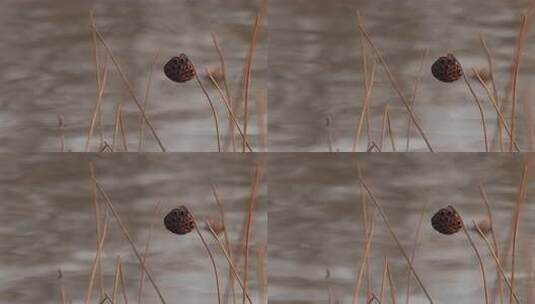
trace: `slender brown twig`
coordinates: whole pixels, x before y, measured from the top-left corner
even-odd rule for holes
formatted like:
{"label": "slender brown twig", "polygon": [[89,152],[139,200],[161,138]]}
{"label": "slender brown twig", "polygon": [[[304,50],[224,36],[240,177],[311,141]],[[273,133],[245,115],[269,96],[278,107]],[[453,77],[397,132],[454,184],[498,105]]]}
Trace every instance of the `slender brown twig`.
{"label": "slender brown twig", "polygon": [[358,27],[368,42],[372,47],[383,66],[392,85],[392,86],[400,98],[414,124],[425,143],[430,152],[434,152],[423,130],[419,124],[414,113],[405,97],[400,88],[399,84],[391,72],[386,62],[380,52],[371,39],[369,35],[362,24],[359,11],[357,13]]}
{"label": "slender brown twig", "polygon": [[416,279],[430,303],[433,303],[432,297],[430,295],[419,276],[416,272],[414,268],[408,255],[403,248],[392,227],[381,205],[380,205],[368,186],[365,182],[361,176],[359,176],[359,180],[366,190],[369,196],[379,212],[385,223],[388,229],[397,246],[400,250]]}

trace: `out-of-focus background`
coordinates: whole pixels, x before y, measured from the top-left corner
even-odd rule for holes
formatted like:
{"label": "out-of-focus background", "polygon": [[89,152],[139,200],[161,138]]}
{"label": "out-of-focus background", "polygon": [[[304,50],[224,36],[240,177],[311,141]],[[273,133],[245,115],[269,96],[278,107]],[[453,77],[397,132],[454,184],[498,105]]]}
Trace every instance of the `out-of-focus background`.
{"label": "out-of-focus background", "polygon": [[[439,57],[451,52],[459,59],[468,75],[472,68],[487,68],[487,59],[479,38],[483,35],[494,59],[497,88],[500,98],[504,98],[510,79],[511,65],[522,14],[529,8],[531,1],[437,1],[397,1],[339,0],[335,1],[307,0],[288,1],[274,0],[270,2],[269,27],[269,123],[271,151],[329,151],[329,136],[332,142],[332,150],[351,151],[355,128],[364,100],[362,48],[356,17],[359,9],[365,27],[374,43],[378,47],[400,85],[406,98],[410,101],[425,48],[430,50],[424,64],[414,110],[426,135],[435,151],[485,151],[479,112],[467,87],[462,80],[451,84],[442,83],[433,78],[430,71],[431,64]],[[375,82],[370,101],[370,122],[372,139],[379,145],[385,107],[388,103],[392,131],[398,151],[405,151],[408,115],[387,77],[381,64],[377,62]],[[535,46],[533,26],[529,25],[520,64],[518,91],[517,137],[521,147],[528,151],[526,117],[523,102],[527,96],[529,104],[533,104],[529,89],[532,85],[535,60],[532,50]],[[488,126],[489,138],[494,139],[496,135],[496,112],[489,102],[485,91],[477,81],[469,77],[483,105]],[[410,151],[426,151],[426,147],[412,126]],[[364,128],[357,151],[366,151],[366,132]],[[387,136],[383,150],[392,151],[390,142]],[[376,58],[369,47],[367,52],[369,59]],[[510,118],[509,100],[505,117]]]}
{"label": "out-of-focus background", "polygon": [[[489,291],[493,291],[496,269],[493,258],[483,240],[470,229],[472,222],[486,219],[487,212],[478,188],[480,182],[484,187],[492,210],[499,252],[504,253],[506,248],[523,168],[523,160],[521,156],[469,154],[395,154],[338,155],[328,154],[279,154],[271,160],[269,191],[270,202],[269,221],[269,303],[328,303],[330,292],[332,303],[350,303],[364,250],[363,209],[361,186],[358,181],[357,165],[361,168],[362,175],[384,210],[396,234],[406,251],[411,254],[423,208],[425,208],[414,264],[415,268],[435,302],[484,303],[479,265],[473,250],[463,232],[448,236],[440,234],[431,227],[430,219],[435,212],[451,204],[460,212],[483,258],[485,265]],[[367,303],[364,296],[369,290],[379,297],[386,256],[388,259],[397,303],[405,303],[407,287],[407,264],[388,231],[382,218],[375,212],[375,225],[370,255],[369,280],[364,277],[362,285],[360,303]],[[535,190],[532,180],[528,180],[526,200],[521,208],[516,254],[515,287],[523,303],[531,299],[534,291],[532,256],[534,252],[532,236],[535,231],[533,197]],[[410,303],[429,303],[413,277],[410,292]],[[386,282],[383,303],[391,303],[391,293]],[[504,267],[510,277],[510,254]],[[371,217],[373,206],[368,198],[367,209]],[[331,275],[326,279],[327,269]]]}
{"label": "out-of-focus background", "polygon": [[[90,26],[89,11],[93,10],[96,24],[108,43],[134,89],[137,98],[143,102],[151,65],[158,51],[159,55],[154,67],[147,114],[168,151],[217,151],[215,132],[211,112],[205,97],[195,80],[181,84],[170,82],[163,73],[163,66],[168,59],[183,52],[192,59],[220,114],[222,132],[226,134],[228,115],[218,94],[205,74],[205,68],[219,68],[219,58],[213,43],[211,33],[217,36],[225,57],[231,95],[237,100],[240,93],[242,74],[257,12],[260,6],[259,1],[232,0],[228,1],[171,1],[167,0],[145,1],[28,1],[8,0],[2,2],[0,13],[0,26],[3,32],[0,47],[2,72],[0,76],[0,138],[3,144],[0,151],[60,151],[60,134],[65,134],[65,151],[84,151],[90,121],[97,96],[96,71]],[[122,103],[129,150],[138,150],[140,116],[111,60],[108,60],[108,81],[103,97],[103,115],[104,139],[111,145],[114,129],[117,105]],[[250,99],[250,124],[248,130],[252,143],[257,143],[256,112],[257,90],[264,92],[267,57],[266,45],[263,40],[265,33],[261,29],[254,60]],[[160,151],[147,127],[145,133],[145,151]],[[95,131],[91,151],[99,151],[100,131]],[[58,116],[62,117],[64,126],[60,132]]]}
{"label": "out-of-focus background", "polygon": [[[243,245],[240,241],[249,206],[256,165],[262,163],[261,158],[252,155],[218,154],[207,158],[198,154],[87,155],[71,154],[46,154],[28,155],[22,159],[12,154],[0,154],[1,169],[0,240],[0,303],[60,303],[59,289],[62,283],[69,303],[83,303],[88,289],[91,269],[96,255],[96,229],[88,162],[94,162],[96,177],[110,198],[142,255],[152,226],[152,237],[147,256],[147,265],[168,303],[179,301],[190,303],[214,302],[218,299],[210,261],[196,232],[181,236],[170,233],[163,225],[163,218],[171,209],[183,204],[193,211],[199,221],[219,218],[219,212],[210,185],[215,186],[224,207],[229,239],[236,259]],[[112,296],[115,269],[117,257],[121,258],[129,303],[138,303],[140,266],[111,212],[108,212],[108,227],[101,260],[103,284],[97,271],[91,303],[100,303],[101,285],[105,294]],[[266,187],[262,182],[258,188],[256,206],[253,213],[249,246],[249,291],[252,298],[259,303],[265,286],[260,275],[265,274],[265,260],[257,255],[265,250],[267,239],[267,218]],[[228,283],[228,264],[214,239],[206,231],[202,230],[217,263],[223,293]],[[141,303],[159,303],[156,293],[146,278]],[[107,205],[100,199],[101,226]],[[236,285],[237,298],[241,300],[240,288]],[[160,210],[155,216],[154,209],[158,201]],[[237,264],[243,270],[243,256]],[[58,270],[62,271],[62,278],[58,280]],[[122,303],[122,291],[119,287],[119,294]]]}

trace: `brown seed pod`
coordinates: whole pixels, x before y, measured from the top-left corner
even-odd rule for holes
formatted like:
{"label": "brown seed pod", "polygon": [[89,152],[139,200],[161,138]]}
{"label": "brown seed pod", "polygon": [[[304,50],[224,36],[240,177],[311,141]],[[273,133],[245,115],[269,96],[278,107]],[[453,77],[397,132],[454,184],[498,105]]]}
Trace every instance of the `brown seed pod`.
{"label": "brown seed pod", "polygon": [[434,229],[443,234],[449,235],[458,232],[463,226],[461,217],[457,212],[452,206],[448,206],[447,208],[443,208],[436,212],[434,216],[431,218],[431,222]]}
{"label": "brown seed pod", "polygon": [[195,226],[195,223],[193,217],[189,211],[185,206],[180,206],[180,207],[173,209],[165,216],[164,220],[164,224],[167,229],[173,233],[181,235],[187,234],[193,230]]}
{"label": "brown seed pod", "polygon": [[195,77],[196,73],[194,66],[190,59],[185,54],[181,54],[177,57],[172,57],[164,66],[164,72],[167,77],[171,80],[177,82],[186,82],[190,80]]}
{"label": "brown seed pod", "polygon": [[432,73],[435,78],[443,82],[447,82],[447,83],[455,81],[459,79],[463,76],[463,70],[461,65],[457,59],[451,54],[446,55],[448,56],[442,56],[437,59],[433,64],[431,68]]}

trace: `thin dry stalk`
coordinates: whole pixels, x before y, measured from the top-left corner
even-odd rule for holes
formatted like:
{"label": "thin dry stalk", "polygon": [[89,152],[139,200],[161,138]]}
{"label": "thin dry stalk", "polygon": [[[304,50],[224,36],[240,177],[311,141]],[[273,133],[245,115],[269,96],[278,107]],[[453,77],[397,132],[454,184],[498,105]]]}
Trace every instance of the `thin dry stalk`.
{"label": "thin dry stalk", "polygon": [[[410,101],[410,105],[413,110],[416,102],[416,98],[419,86],[423,73],[423,69],[425,61],[426,58],[429,51],[427,47],[422,55],[422,57],[418,71],[417,77],[415,81],[414,86],[412,97],[412,100]],[[410,151],[409,150],[410,142],[410,137],[412,125],[412,120],[408,119],[407,131],[406,148],[406,152]]]}
{"label": "thin dry stalk", "polygon": [[368,112],[369,104],[369,100],[372,92],[375,79],[376,63],[374,62],[371,69],[369,85],[366,85],[365,94],[364,98],[363,105],[356,127],[354,139],[353,141],[352,152],[356,152],[356,147],[360,140],[361,132],[364,120]]}
{"label": "thin dry stalk", "polygon": [[[150,91],[150,89],[152,81],[153,71],[158,58],[160,53],[159,49],[155,54],[152,62],[150,67],[149,74],[145,91],[143,104],[143,108],[146,112],[148,106]],[[144,130],[145,122],[143,118],[140,118],[139,142],[138,149],[139,152],[142,152],[144,144]]]}
{"label": "thin dry stalk", "polygon": [[220,288],[219,277],[215,261],[212,253],[207,243],[201,233],[198,227],[198,223],[194,215],[190,210],[190,213],[193,219],[195,229],[203,245],[206,250],[210,260],[213,268],[216,285],[217,292],[218,304],[221,304],[221,295]]}
{"label": "thin dry stalk", "polygon": [[[363,78],[364,96],[368,95],[369,82],[368,81],[368,54],[366,44],[364,43],[365,39],[362,33],[362,32],[359,31],[360,39],[361,51],[362,57],[361,55],[363,70],[362,69],[363,74]],[[369,113],[370,112],[366,111],[365,116],[367,135],[368,136],[367,141],[368,146],[370,142],[371,140],[372,142],[371,133],[369,122]],[[353,152],[355,152],[355,149],[353,149]],[[374,67],[375,65],[375,60],[374,62]]]}
{"label": "thin dry stalk", "polygon": [[[148,236],[143,255],[143,263],[147,265],[147,259],[151,241],[152,237],[152,234],[156,220],[154,220],[151,224],[149,229],[149,233]],[[142,304],[142,298],[143,290],[144,286],[145,274],[142,267],[140,267],[140,278],[138,292],[138,304]],[[160,209],[160,201],[158,201],[154,208],[153,215],[156,219],[159,213]]]}
{"label": "thin dry stalk", "polygon": [[209,70],[207,69],[206,71],[208,76],[212,83],[216,88],[219,93],[224,104],[229,114],[229,116],[233,122],[236,126],[239,132],[242,139],[245,143],[247,148],[248,148],[249,152],[252,152],[252,149],[249,144],[241,128],[240,127],[239,122],[232,109],[230,104],[230,100],[228,98],[224,93],[219,85]]}
{"label": "thin dry stalk", "polygon": [[[499,100],[496,83],[495,84],[494,62],[493,58],[483,36],[484,35],[480,35],[480,41],[484,49],[487,58],[488,64],[488,68],[490,76],[492,87],[494,100],[497,101]],[[503,135],[502,130],[503,126],[503,122],[500,118],[498,121],[498,137],[500,148],[501,153],[504,151],[503,142]],[[480,78],[479,73],[475,73],[476,77]],[[501,111],[497,110],[500,115]]]}
{"label": "thin dry stalk", "polygon": [[120,263],[119,266],[119,270],[121,287],[121,291],[123,296],[124,304],[128,304],[128,300],[127,296],[126,285],[122,263]]}
{"label": "thin dry stalk", "polygon": [[379,212],[385,223],[389,231],[397,246],[400,250],[416,279],[426,296],[429,302],[434,303],[430,295],[419,276],[416,272],[410,259],[407,254],[403,248],[392,227],[381,205],[380,205],[368,186],[365,182],[361,176],[359,176],[359,180],[366,190],[369,196]]}
{"label": "thin dry stalk", "polygon": [[244,285],[234,265],[224,245],[218,237],[214,230],[212,228],[209,224],[210,223],[206,223],[210,232],[213,237],[217,242],[225,257],[232,271],[235,278],[238,282],[249,302],[249,303],[253,304],[253,302],[250,297],[244,286]]}
{"label": "thin dry stalk", "polygon": [[120,103],[118,104],[117,105],[115,115],[115,121],[113,134],[112,149],[115,151],[117,151],[117,138],[119,134],[120,124],[120,117],[122,108],[122,104]]}
{"label": "thin dry stalk", "polygon": [[165,148],[152,124],[145,114],[145,111],[142,105],[137,98],[133,90],[131,85],[123,71],[120,66],[111,49],[105,41],[103,36],[97,29],[95,24],[93,22],[92,27],[96,34],[99,39],[105,48],[108,54],[112,60],[116,68],[119,73],[124,84],[132,100],[135,104],[140,112],[142,116],[158,144],[162,152],[166,152]]}
{"label": "thin dry stalk", "polygon": [[[248,52],[244,75],[244,85],[243,89],[244,95],[244,112],[243,116],[244,132],[244,138],[247,139],[248,115],[248,108],[249,90],[251,79],[252,67],[254,59],[254,55],[257,43],[258,32],[263,18],[263,14],[265,9],[265,5],[266,1],[263,1],[262,6],[256,16],[252,35],[250,45]],[[245,152],[245,140],[242,143],[242,152]]]}
{"label": "thin dry stalk", "polygon": [[518,231],[518,227],[520,218],[520,210],[522,206],[525,199],[526,194],[526,190],[528,175],[528,171],[530,164],[529,159],[524,167],[521,181],[518,192],[518,197],[516,202],[515,209],[513,217],[512,242],[512,247],[511,278],[511,286],[510,299],[509,303],[513,303],[513,295],[515,291],[515,276],[516,254],[516,244]]}
{"label": "thin dry stalk", "polygon": [[486,236],[481,230],[478,225],[474,222],[474,225],[476,230],[482,239],[484,240],[488,247],[492,257],[494,258],[498,270],[499,276],[500,278],[504,277],[503,278],[510,290],[517,304],[519,304],[520,303],[518,297],[515,292],[513,292],[511,283],[504,270],[497,253],[493,247],[489,240]]}
{"label": "thin dry stalk", "polygon": [[[107,60],[104,60],[105,62],[102,73],[103,75],[98,77],[99,79],[102,78],[102,80],[99,80],[97,91],[97,96],[95,102],[89,128],[88,133],[87,139],[85,147],[85,152],[89,152],[90,143],[93,136],[95,124],[99,113],[100,113],[102,106],[102,98],[106,87],[107,81],[108,69]],[[102,72],[97,69],[97,75]]]}
{"label": "thin dry stalk", "polygon": [[[256,204],[257,194],[258,189],[262,173],[262,168],[256,167],[254,181],[252,185],[251,194],[248,205],[247,219],[246,224],[245,244],[244,253],[244,276],[243,280],[244,284],[244,287],[247,292],[248,288],[248,270],[249,248],[249,242],[251,231],[251,227]],[[246,298],[244,293],[242,303],[246,304]]]}
{"label": "thin dry stalk", "polygon": [[511,131],[502,113],[497,104],[497,102],[494,96],[492,95],[490,90],[481,77],[473,68],[474,74],[475,73],[476,77],[487,93],[490,102],[493,106],[497,113],[497,115],[501,123],[501,126],[503,126],[508,134],[510,138],[510,141],[514,143],[513,144],[516,150],[520,152],[520,149],[516,141],[512,135]]}
{"label": "thin dry stalk", "polygon": [[386,111],[386,119],[388,131],[389,136],[392,149],[393,152],[396,152],[396,149],[395,144],[393,131],[391,125],[390,111]]}
{"label": "thin dry stalk", "polygon": [[[229,87],[227,79],[227,69],[226,64],[223,53],[216,36],[215,33],[212,33],[212,40],[218,54],[220,62],[220,67],[222,72],[222,76],[223,86],[225,90],[225,95],[228,101],[228,105],[232,105],[232,98]],[[229,116],[228,125],[228,136],[233,147],[235,147],[234,129],[233,120]],[[225,152],[228,146],[228,142],[225,142],[223,149]]]}
{"label": "thin dry stalk", "polygon": [[[479,184],[479,190],[487,211],[488,219],[490,227],[490,233],[492,238],[493,244],[493,248],[495,252],[497,257],[499,256],[499,249],[496,234],[494,228],[494,222],[490,205],[486,193],[482,184]],[[503,303],[503,282],[499,274],[498,276],[497,274],[495,286],[494,288],[495,292],[498,291],[500,300],[500,303]],[[494,297],[490,299],[494,302]],[[477,229],[480,227],[476,227]],[[496,271],[499,272],[499,270]],[[501,262],[500,265],[501,267]]]}
{"label": "thin dry stalk", "polygon": [[390,292],[391,296],[392,304],[396,304],[396,290],[393,281],[392,276],[388,262],[386,264],[386,271],[388,275],[388,280]]}
{"label": "thin dry stalk", "polygon": [[387,278],[388,261],[386,256],[385,256],[383,268],[383,273],[380,292],[379,298],[382,303],[384,300],[384,294]]}
{"label": "thin dry stalk", "polygon": [[221,148],[220,133],[219,128],[218,117],[217,112],[209,95],[206,89],[202,83],[197,73],[196,72],[195,77],[196,79],[203,92],[206,97],[208,102],[211,109],[214,120],[217,139],[217,144],[218,152],[222,152]]}
{"label": "thin dry stalk", "polygon": [[[228,231],[227,229],[223,204],[218,194],[216,186],[213,184],[211,184],[211,189],[220,213],[220,217],[223,228],[224,244],[232,259],[232,255],[230,239],[228,235]],[[229,286],[227,289],[232,291],[233,303],[237,302],[236,301],[235,296],[235,291],[234,278],[230,269],[229,270]]]}
{"label": "thin dry stalk", "polygon": [[[512,85],[512,96],[511,119],[511,130],[512,138],[515,139],[516,137],[516,122],[516,105],[517,85],[521,55],[524,39],[524,37],[527,31],[527,18],[524,14],[521,19],[521,23],[516,45],[515,55],[514,55],[512,67],[512,78],[513,76]],[[511,140],[510,147],[511,152],[513,144]]]}
{"label": "thin dry stalk", "polygon": [[381,135],[379,147],[380,151],[383,151],[384,147],[384,142],[386,134],[387,126],[388,109],[389,105],[387,104],[386,103],[383,113],[383,117],[381,131]]}
{"label": "thin dry stalk", "polygon": [[367,232],[363,255],[361,260],[360,267],[356,281],[354,290],[352,304],[359,304],[359,299],[362,282],[368,264],[368,258],[371,247],[373,241],[373,237],[375,222],[372,217],[371,223],[369,225],[369,232]]}
{"label": "thin dry stalk", "polygon": [[161,292],[156,283],[145,264],[142,257],[139,253],[132,238],[131,237],[126,227],[122,222],[113,204],[106,193],[97,180],[94,174],[93,164],[90,164],[91,179],[92,179],[105,201],[108,207],[112,212],[112,213],[120,227],[123,234],[127,240],[139,262],[142,266],[147,276],[153,287],[157,293],[162,303],[165,304],[165,300]]}
{"label": "thin dry stalk", "polygon": [[[419,244],[420,236],[421,229],[426,210],[428,204],[424,204],[421,211],[419,220],[417,226],[415,238],[413,245],[410,260],[413,265],[414,263],[417,249]],[[406,304],[409,304],[411,284],[412,278],[410,269],[407,269],[407,286],[406,291],[407,289],[406,298]]]}
{"label": "thin dry stalk", "polygon": [[120,269],[121,265],[120,256],[118,256],[117,259],[116,265],[114,282],[112,294],[112,303],[115,304],[117,303],[117,291],[119,287],[120,277]]}
{"label": "thin dry stalk", "polygon": [[119,111],[119,130],[120,130],[123,147],[123,151],[128,152],[127,138],[127,134],[125,124],[124,112],[121,108],[121,111]]}
{"label": "thin dry stalk", "polygon": [[481,271],[482,277],[482,282],[484,295],[485,303],[489,304],[488,292],[487,288],[486,279],[485,268],[480,254],[476,246],[468,232],[462,219],[462,216],[460,216],[462,229],[475,253],[479,263]]}
{"label": "thin dry stalk", "polygon": [[102,250],[107,233],[107,227],[108,221],[106,216],[103,229],[102,234],[99,240],[98,248],[97,248],[95,257],[91,271],[90,278],[85,300],[84,304],[88,304],[91,302],[91,298],[95,279],[99,263],[101,256]]}
{"label": "thin dry stalk", "polygon": [[[486,123],[483,109],[481,103],[469,82],[466,76],[466,74],[463,74],[463,78],[465,82],[468,87],[470,92],[473,97],[476,104],[479,110],[480,114],[483,132],[485,148],[485,152],[489,152],[489,148],[488,141]],[[477,73],[475,74],[479,77]]]}
{"label": "thin dry stalk", "polygon": [[371,39],[369,35],[364,28],[361,19],[360,14],[361,13],[357,12],[358,26],[360,30],[368,42],[372,47],[383,66],[392,85],[409,114],[415,125],[420,135],[421,136],[430,152],[434,152],[426,136],[418,122],[414,113],[405,97],[400,88],[399,84],[391,72],[386,62],[380,52]]}

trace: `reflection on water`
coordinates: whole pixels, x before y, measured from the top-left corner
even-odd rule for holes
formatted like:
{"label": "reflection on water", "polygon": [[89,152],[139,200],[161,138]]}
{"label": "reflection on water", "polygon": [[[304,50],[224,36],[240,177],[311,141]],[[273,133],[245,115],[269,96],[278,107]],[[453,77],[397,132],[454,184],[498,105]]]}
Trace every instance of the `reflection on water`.
{"label": "reflection on water", "polygon": [[[385,211],[404,248],[410,253],[422,208],[427,205],[420,236],[420,243],[414,265],[429,292],[437,303],[481,303],[483,299],[479,266],[473,251],[464,235],[460,233],[450,236],[441,235],[431,228],[430,219],[435,211],[449,204],[454,205],[463,216],[466,223],[486,218],[486,211],[477,187],[480,182],[484,185],[493,213],[498,241],[501,251],[505,246],[522,171],[522,157],[506,155],[418,155],[414,154],[389,156],[375,154],[355,155],[309,154],[305,155],[283,154],[272,158],[269,173],[270,178],[269,249],[270,303],[327,303],[329,286],[339,303],[351,303],[355,277],[364,248],[363,215],[356,165],[360,166],[362,174]],[[374,240],[371,250],[371,290],[379,296],[385,255],[388,259],[399,303],[405,303],[406,283],[406,263],[391,237],[382,219],[376,215]],[[528,183],[527,198],[522,210],[517,249],[518,256],[516,277],[519,296],[526,300],[526,286],[530,283],[526,276],[527,262],[524,258],[526,252],[534,253],[530,238],[535,231],[535,206],[532,199],[535,194],[533,183]],[[483,241],[472,233],[486,266],[489,287],[493,285],[496,272],[493,260]],[[429,303],[414,280],[411,289],[411,303]],[[389,304],[390,292],[387,287],[385,294]],[[330,279],[326,280],[326,269],[330,270]],[[361,295],[366,293],[365,283]],[[373,209],[369,201],[368,208]]]}
{"label": "reflection on water", "polygon": [[[43,155],[27,155],[23,160],[11,155],[1,155],[2,170],[0,191],[2,198],[0,210],[0,303],[58,303],[58,269],[62,270],[66,293],[73,303],[83,303],[88,285],[91,266],[95,257],[95,227],[88,167],[90,159],[95,163],[97,177],[111,199],[139,249],[144,248],[151,225],[154,224],[148,262],[154,277],[168,302],[173,303],[178,299],[187,303],[205,303],[216,301],[216,289],[209,260],[196,234],[179,237],[168,232],[162,225],[163,214],[180,204],[186,204],[201,219],[217,217],[219,213],[210,189],[210,183],[215,184],[225,208],[229,237],[237,246],[247,209],[247,203],[258,157],[232,154],[203,157],[194,154],[154,155],[122,155],[85,156],[72,154],[57,156]],[[129,302],[137,302],[139,275],[139,264],[114,219],[110,218],[102,261],[104,277],[104,291],[111,297],[116,259],[119,254],[123,263]],[[256,249],[266,243],[267,235],[267,207],[265,203],[266,186],[261,186],[252,227],[250,258],[250,292],[253,299],[257,298],[257,272]],[[227,283],[227,264],[215,241],[205,234],[210,247],[215,255],[223,285]],[[158,298],[147,280],[144,290],[144,303],[158,303]],[[157,201],[161,202],[161,216],[154,218],[153,211]],[[96,283],[94,293],[99,294],[100,284]]]}
{"label": "reflection on water", "polygon": [[[479,35],[483,34],[495,60],[497,86],[502,97],[509,80],[510,67],[521,15],[528,5],[528,1],[417,1],[405,2],[354,0],[323,1],[319,0],[295,1],[273,0],[270,11],[269,68],[270,89],[269,122],[271,151],[328,151],[329,129],[336,149],[350,151],[357,118],[363,103],[363,73],[361,45],[357,28],[356,11],[360,11],[367,30],[389,65],[407,97],[411,97],[424,49],[429,48],[429,54],[424,63],[424,72],[416,100],[416,114],[435,151],[484,151],[479,113],[465,84],[461,81],[450,84],[441,83],[431,76],[430,67],[435,59],[452,51],[468,71],[473,67],[486,67],[487,63],[484,51],[479,41]],[[375,142],[379,142],[384,109],[388,103],[397,151],[405,149],[407,114],[378,62],[375,83],[370,106],[372,135]],[[532,32],[528,34],[520,70],[519,95],[521,100],[532,82],[535,58],[529,50],[533,49],[535,40]],[[472,82],[484,105],[490,138],[494,138],[496,116],[481,85]],[[425,145],[414,129],[411,135],[411,150],[426,151]],[[519,112],[519,141],[525,149],[525,116],[522,108]],[[324,123],[328,117],[332,120],[330,128]],[[361,142],[359,150],[365,149],[365,143]],[[386,151],[392,150],[387,140]]]}
{"label": "reflection on water", "polygon": [[[168,151],[216,151],[215,133],[207,102],[199,87],[194,81],[183,84],[172,83],[163,75],[162,66],[170,57],[184,52],[192,59],[201,75],[206,68],[219,67],[219,60],[211,38],[212,31],[218,36],[227,64],[232,95],[239,94],[240,80],[257,8],[257,1],[234,0],[222,2],[218,1],[161,0],[148,2],[140,1],[30,1],[4,0],[0,12],[0,25],[3,30],[0,63],[3,67],[0,76],[2,91],[0,101],[2,151],[58,151],[60,147],[58,136],[58,114],[63,117],[65,125],[66,150],[80,151],[84,149],[91,113],[96,99],[96,84],[92,41],[89,29],[89,9],[94,10],[96,21],[134,88],[138,98],[142,101],[153,56],[159,51],[159,58],[155,66],[148,112],[151,120]],[[130,149],[137,148],[139,119],[138,110],[132,102],[110,60],[110,70],[107,88],[103,97],[105,134],[107,142],[112,142],[115,109],[120,102],[124,105],[126,125]],[[266,64],[266,52],[261,42],[257,50],[252,83],[254,93],[257,88],[264,88],[263,81]],[[209,88],[222,118],[227,116],[215,90]],[[251,107],[251,141],[255,142],[255,109]],[[157,144],[147,132],[146,150],[158,150]],[[255,100],[256,94],[251,94],[251,101]]]}

